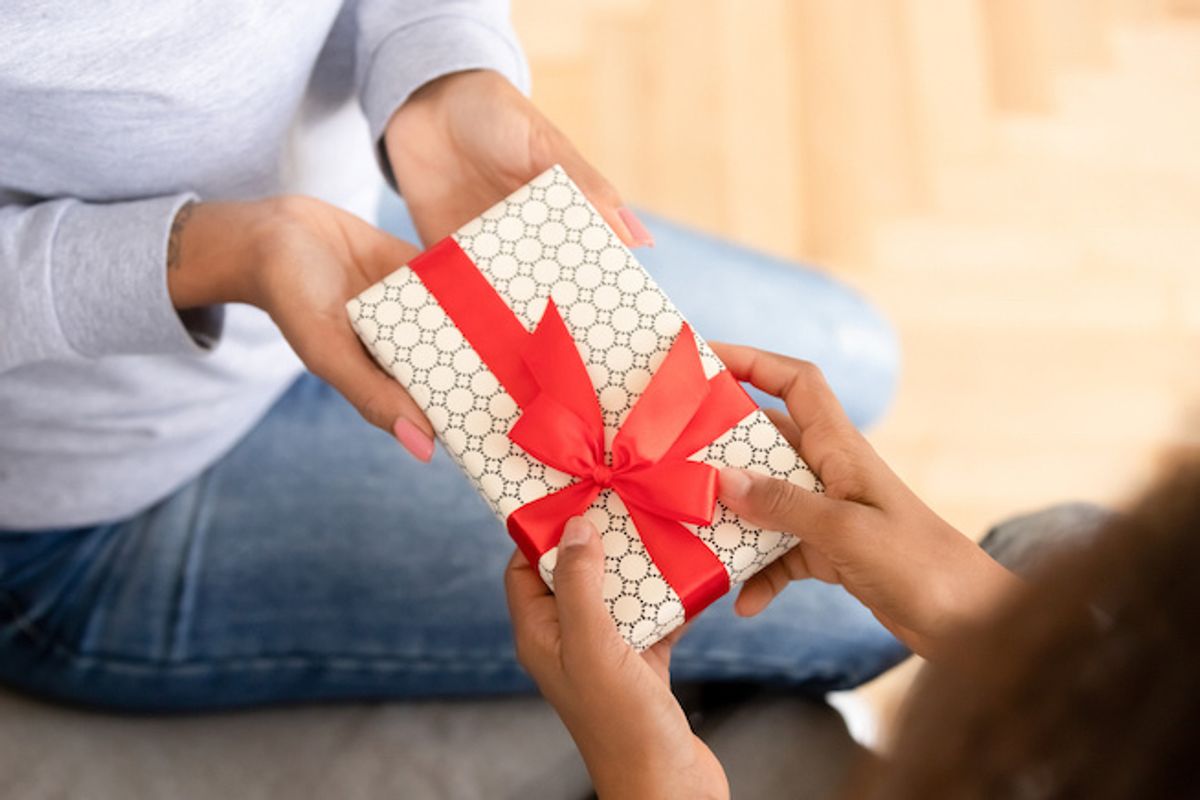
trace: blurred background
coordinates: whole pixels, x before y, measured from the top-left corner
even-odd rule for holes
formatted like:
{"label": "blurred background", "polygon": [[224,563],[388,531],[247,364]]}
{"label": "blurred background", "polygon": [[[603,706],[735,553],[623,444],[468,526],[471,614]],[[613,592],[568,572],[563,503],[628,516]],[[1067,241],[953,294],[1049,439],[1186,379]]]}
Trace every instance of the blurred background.
{"label": "blurred background", "polygon": [[[632,203],[772,253],[817,264],[865,292],[897,326],[905,359],[897,402],[870,438],[909,484],[952,523],[974,537],[1005,516],[1072,498],[1116,504],[1138,491],[1178,451],[1200,447],[1200,0],[513,0],[514,19],[533,66],[535,99]],[[907,671],[864,693],[887,714]]]}

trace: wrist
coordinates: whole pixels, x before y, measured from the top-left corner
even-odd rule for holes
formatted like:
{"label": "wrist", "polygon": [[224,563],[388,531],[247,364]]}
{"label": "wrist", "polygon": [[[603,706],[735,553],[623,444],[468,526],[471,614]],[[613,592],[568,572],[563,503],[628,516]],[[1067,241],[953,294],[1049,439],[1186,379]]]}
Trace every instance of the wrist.
{"label": "wrist", "polygon": [[259,304],[257,272],[274,233],[289,213],[279,197],[265,200],[242,202],[200,202],[187,204],[177,213],[168,238],[167,271],[168,290],[174,306],[179,310],[236,302]]}
{"label": "wrist", "polygon": [[728,785],[723,772],[711,753],[695,735],[680,715],[684,730],[664,729],[653,725],[649,731],[626,724],[619,730],[593,725],[582,727],[568,722],[567,726],[587,767],[599,798],[652,798],[656,800],[728,798]]}
{"label": "wrist", "polygon": [[962,547],[964,552],[955,569],[948,572],[939,592],[938,612],[933,618],[937,621],[929,626],[922,654],[934,661],[956,663],[971,658],[958,647],[963,636],[981,628],[991,619],[1009,598],[1019,591],[1023,583],[1020,578],[993,559],[977,545],[963,537]]}
{"label": "wrist", "polygon": [[[489,69],[469,69],[447,74],[429,81],[419,87],[392,114],[385,126],[383,138],[388,157],[392,162],[401,153],[406,142],[415,137],[418,141],[431,130],[444,130],[448,123],[449,109],[452,97],[463,92],[470,93],[473,98],[497,98],[508,92],[520,93],[503,74]],[[478,109],[482,106],[468,98],[466,102]]]}
{"label": "wrist", "polygon": [[411,111],[437,106],[451,94],[464,87],[477,86],[484,91],[494,90],[496,86],[501,85],[512,88],[511,83],[500,73],[489,69],[478,68],[452,72],[433,79],[421,85],[393,113],[386,126],[388,133],[399,123],[401,127]]}
{"label": "wrist", "polygon": [[599,800],[614,798],[640,800],[727,800],[729,793],[728,783],[722,771],[701,763],[698,753],[685,764],[651,763],[646,760],[617,763],[610,763],[608,769],[593,770],[590,761],[586,762]]}

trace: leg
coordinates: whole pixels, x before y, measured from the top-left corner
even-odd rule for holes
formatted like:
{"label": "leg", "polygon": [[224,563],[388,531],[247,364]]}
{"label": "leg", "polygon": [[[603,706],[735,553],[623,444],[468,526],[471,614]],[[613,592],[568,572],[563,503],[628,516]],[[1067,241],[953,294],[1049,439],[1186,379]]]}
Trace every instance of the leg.
{"label": "leg", "polygon": [[[656,247],[637,256],[701,334],[710,339],[746,344],[812,361],[820,367],[852,420],[862,428],[881,418],[894,394],[899,362],[899,348],[891,327],[865,299],[834,279],[807,266],[770,257],[649,215],[646,223],[655,235]],[[779,405],[778,401],[755,391],[755,398],[760,404]]]}
{"label": "leg", "polygon": [[1075,502],[1058,504],[1039,511],[1010,518],[990,529],[980,544],[988,554],[1009,569],[1024,577],[1033,577],[1042,565],[1058,556],[1086,549],[1115,515],[1112,511],[1090,503]]}
{"label": "leg", "polygon": [[372,697],[406,697],[529,690],[532,686],[513,659],[501,575],[513,547],[503,529],[450,459],[439,453],[432,465],[418,465],[390,438],[369,426],[327,385],[307,374],[294,385],[253,432],[229,454],[174,496],[129,521],[84,531],[0,536],[0,679],[25,691],[78,703],[136,710],[191,710],[277,702]]}

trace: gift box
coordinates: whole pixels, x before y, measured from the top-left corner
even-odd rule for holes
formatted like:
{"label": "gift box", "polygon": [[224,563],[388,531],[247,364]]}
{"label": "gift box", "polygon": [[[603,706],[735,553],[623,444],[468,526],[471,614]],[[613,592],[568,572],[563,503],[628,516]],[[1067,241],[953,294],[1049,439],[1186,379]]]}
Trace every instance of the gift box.
{"label": "gift box", "polygon": [[794,537],[745,523],[715,500],[717,467],[735,466],[782,478],[813,491],[823,490],[816,477],[737,383],[560,167],[555,166],[347,304],[354,329],[378,363],[401,383],[427,415],[440,441],[506,526],[514,540],[552,589],[557,542],[567,518],[582,513],[600,529],[606,555],[604,598],[623,637],[639,651],[651,645],[797,544]]}

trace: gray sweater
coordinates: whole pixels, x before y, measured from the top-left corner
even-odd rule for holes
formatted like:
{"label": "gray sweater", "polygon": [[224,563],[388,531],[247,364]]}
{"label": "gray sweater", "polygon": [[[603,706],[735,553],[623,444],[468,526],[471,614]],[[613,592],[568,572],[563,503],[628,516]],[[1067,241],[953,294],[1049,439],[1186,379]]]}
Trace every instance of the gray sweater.
{"label": "gray sweater", "polygon": [[253,426],[302,368],[266,315],[245,305],[208,310],[184,327],[166,291],[166,238],[176,210],[188,199],[242,199],[293,191],[315,195],[371,219],[381,180],[372,156],[387,120],[412,91],[434,77],[467,68],[492,68],[524,88],[528,75],[502,0],[208,0],[90,0],[86,3],[6,0],[0,22],[0,529],[37,529],[88,524],[127,517],[165,497],[227,451]]}

